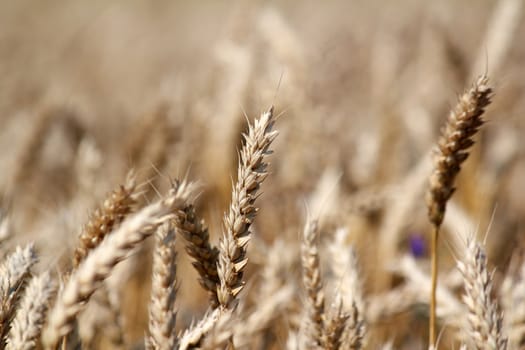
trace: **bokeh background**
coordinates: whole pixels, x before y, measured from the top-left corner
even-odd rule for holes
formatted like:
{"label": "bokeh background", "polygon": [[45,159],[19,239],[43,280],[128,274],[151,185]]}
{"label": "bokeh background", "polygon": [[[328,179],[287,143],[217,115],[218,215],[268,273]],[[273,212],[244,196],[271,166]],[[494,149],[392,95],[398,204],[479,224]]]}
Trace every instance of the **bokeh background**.
{"label": "bokeh background", "polygon": [[[168,188],[170,178],[185,177],[201,182],[198,212],[206,219],[214,243],[222,233],[222,216],[227,207],[246,121],[275,104],[279,134],[271,158],[270,175],[264,184],[251,246],[247,303],[258,304],[249,298],[274,242],[286,242],[293,263],[307,210],[321,219],[322,241],[329,240],[338,227],[349,230],[348,243],[356,247],[362,270],[363,292],[373,301],[411,283],[411,275],[401,262],[403,256],[411,256],[423,273],[428,271],[426,244],[430,231],[424,198],[430,168],[429,155],[456,97],[480,74],[488,74],[496,93],[486,115],[487,122],[458,180],[458,189],[448,210],[440,250],[443,278],[453,294],[459,297],[461,286],[454,271],[453,238],[472,232],[486,238],[489,261],[498,287],[512,259],[519,261],[524,240],[525,159],[522,134],[525,130],[525,10],[522,0],[368,1],[53,1],[0,1],[0,187],[2,215],[9,215],[13,236],[1,246],[4,252],[23,242],[35,241],[41,257],[41,268],[67,268],[82,225],[106,193],[125,181],[126,174],[133,167],[142,184],[142,204],[156,199]],[[369,349],[391,341],[398,348],[422,348],[426,342],[426,292],[416,289],[391,313],[379,305],[379,316],[369,323]],[[121,275],[124,317],[129,344],[140,343],[147,325],[147,303],[151,264],[151,241],[135,253]],[[206,299],[180,243],[179,266],[179,327],[184,327],[206,310]],[[443,348],[455,346],[456,330],[443,317]],[[287,336],[276,331],[272,341],[261,348],[283,348]],[[276,314],[276,318],[291,328],[295,322]],[[292,263],[288,274],[296,277],[299,268]]]}

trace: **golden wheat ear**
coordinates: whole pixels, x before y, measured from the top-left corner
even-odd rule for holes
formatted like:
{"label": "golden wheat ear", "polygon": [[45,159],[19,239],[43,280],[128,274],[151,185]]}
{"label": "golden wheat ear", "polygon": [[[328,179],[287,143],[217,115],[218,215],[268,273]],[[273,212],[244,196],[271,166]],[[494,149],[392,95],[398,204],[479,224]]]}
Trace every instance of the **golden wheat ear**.
{"label": "golden wheat ear", "polygon": [[304,338],[305,346],[313,348],[322,346],[323,342],[324,324],[323,319],[325,312],[325,302],[320,265],[319,251],[317,245],[318,234],[319,234],[317,221],[313,220],[307,219],[303,233],[301,247],[302,279],[306,294],[306,316],[303,321],[302,327],[302,335]]}
{"label": "golden wheat ear", "polygon": [[100,206],[91,214],[88,222],[84,227],[79,236],[79,243],[74,253],[73,262],[73,268],[76,269],[89,253],[99,245],[105,237],[129,215],[133,211],[136,204],[137,193],[136,190],[136,174],[132,171],[128,173],[125,184],[120,186],[109,194]]}
{"label": "golden wheat ear", "polygon": [[96,248],[92,251],[73,273],[58,296],[56,303],[50,313],[48,323],[43,333],[42,338],[45,349],[54,349],[62,337],[67,336],[72,329],[77,316],[82,310],[92,295],[100,286],[103,281],[110,275],[117,264],[126,258],[132,250],[155,232],[157,228],[167,221],[173,218],[174,214],[188,205],[194,194],[194,185],[182,182],[172,189],[166,198],[150,205],[129,217]]}
{"label": "golden wheat ear", "polygon": [[217,289],[220,284],[217,269],[217,264],[219,252],[218,248],[212,246],[210,242],[208,230],[202,219],[198,218],[193,204],[185,208],[180,218],[180,222],[177,226],[177,232],[186,240],[186,251],[193,260],[192,264],[200,276],[199,281],[202,287],[207,290],[210,296],[210,303],[213,308],[219,305],[217,294]]}
{"label": "golden wheat ear", "polygon": [[272,153],[270,146],[277,135],[277,131],[273,131],[274,121],[273,107],[261,115],[254,123],[249,125],[248,132],[244,137],[245,143],[240,152],[237,181],[233,187],[231,204],[229,210],[224,219],[225,232],[219,246],[218,273],[220,284],[217,291],[218,300],[221,307],[229,308],[234,306],[238,295],[244,286],[243,274],[247,261],[246,252],[248,243],[250,239],[250,227],[256,217],[257,209],[254,204],[259,194],[260,186],[268,174],[267,169],[268,165],[265,161],[266,156]]}
{"label": "golden wheat ear", "polygon": [[155,234],[156,244],[153,259],[153,266],[151,296],[149,307],[149,335],[146,339],[146,349],[168,350],[176,348],[177,344],[177,338],[175,330],[176,316],[175,301],[177,292],[176,279],[175,223],[171,221],[156,230]]}
{"label": "golden wheat ear", "polygon": [[330,335],[330,339],[328,348],[341,349],[359,349],[365,346],[365,339],[367,327],[364,315],[365,309],[365,304],[362,292],[362,284],[359,272],[358,260],[354,249],[346,243],[348,238],[348,231],[345,229],[339,229],[334,233],[334,237],[328,248],[330,253],[331,259],[330,269],[332,270],[332,289],[336,290],[336,295],[332,307],[329,323],[325,328],[326,334]]}
{"label": "golden wheat ear", "polygon": [[15,309],[15,304],[21,292],[23,291],[25,282],[30,278],[31,268],[37,261],[37,256],[33,245],[31,244],[23,248],[19,247],[4,260],[0,266],[0,331],[1,339],[3,339],[8,330],[7,326],[9,321],[14,313]]}
{"label": "golden wheat ear", "polygon": [[494,349],[503,350],[507,348],[507,339],[503,334],[503,317],[499,310],[497,303],[492,298],[493,274],[488,271],[486,254],[482,245],[475,241],[473,237],[468,237],[464,251],[464,256],[457,261],[457,266],[463,277],[465,292],[463,296],[463,301],[467,305],[468,311],[467,319],[468,321],[467,334],[475,348],[480,349]]}
{"label": "golden wheat ear", "polygon": [[35,349],[39,343],[40,333],[44,323],[50,301],[56,290],[56,286],[49,272],[45,272],[40,275],[31,279],[27,286],[26,290],[15,317],[11,323],[11,327],[7,339],[6,349],[11,350],[28,350]]}
{"label": "golden wheat ear", "polygon": [[472,87],[461,96],[455,108],[451,111],[438,143],[433,159],[434,169],[430,177],[429,189],[427,195],[427,203],[429,220],[433,226],[432,244],[431,249],[432,261],[431,265],[432,273],[432,282],[430,306],[429,346],[435,345],[435,320],[437,273],[437,245],[440,227],[444,218],[447,202],[455,191],[454,182],[461,168],[462,163],[467,159],[469,154],[468,150],[474,143],[473,137],[484,123],[482,117],[486,107],[490,104],[493,91],[486,76],[480,76],[475,82]]}
{"label": "golden wheat ear", "polygon": [[487,106],[491,103],[492,91],[487,77],[481,75],[470,89],[461,96],[455,108],[451,111],[446,124],[439,139],[436,151],[433,158],[434,170],[430,178],[429,190],[427,196],[427,202],[429,217],[432,224],[438,228],[441,224],[445,215],[446,203],[455,191],[454,184],[455,179],[461,168],[462,163],[467,159],[469,154],[468,150],[474,143],[473,137],[484,123],[482,116]]}

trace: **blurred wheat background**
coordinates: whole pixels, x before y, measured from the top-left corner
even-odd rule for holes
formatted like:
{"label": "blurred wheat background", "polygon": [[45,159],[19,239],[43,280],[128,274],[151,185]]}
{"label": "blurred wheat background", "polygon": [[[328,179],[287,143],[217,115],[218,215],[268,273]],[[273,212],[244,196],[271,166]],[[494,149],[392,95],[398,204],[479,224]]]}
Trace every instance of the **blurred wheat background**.
{"label": "blurred wheat background", "polygon": [[[525,131],[525,9],[522,0],[476,1],[241,1],[0,1],[0,250],[4,260],[32,242],[38,261],[19,283],[1,291],[14,304],[0,311],[2,347],[11,344],[8,339],[31,276],[55,280],[45,304],[53,310],[55,298],[91,249],[76,254],[80,236],[93,222],[98,207],[116,229],[132,212],[163,199],[178,178],[197,183],[192,208],[184,207],[185,215],[203,218],[213,247],[219,247],[238,170],[239,155],[251,123],[273,105],[274,129],[280,132],[263,161],[269,163],[265,180],[257,194],[257,212],[247,249],[243,291],[229,295],[238,305],[214,300],[233,313],[194,343],[184,344],[181,334],[213,307],[185,248],[194,228],[175,228],[177,283],[175,339],[173,348],[303,349],[315,330],[304,328],[309,302],[323,294],[325,308],[320,311],[326,326],[330,313],[346,307],[345,295],[350,295],[350,327],[359,339],[351,348],[421,349],[428,346],[431,227],[424,198],[432,169],[431,152],[456,98],[481,75],[489,75],[494,95],[484,117],[486,122],[456,180],[457,191],[449,202],[439,238],[438,349],[477,348],[462,297],[466,278],[455,265],[473,239],[482,243],[491,285],[484,295],[497,304],[504,323],[497,328],[512,350],[525,346],[525,229],[525,156],[522,135]],[[148,232],[154,236],[133,247],[76,315],[61,348],[142,349],[151,331],[150,298],[155,240],[170,235]],[[315,346],[343,350],[348,344],[324,340]],[[109,207],[111,198],[130,204],[120,213]],[[42,348],[38,336],[26,349]],[[322,275],[304,273],[304,268],[319,269]],[[169,348],[151,342],[146,348]]]}

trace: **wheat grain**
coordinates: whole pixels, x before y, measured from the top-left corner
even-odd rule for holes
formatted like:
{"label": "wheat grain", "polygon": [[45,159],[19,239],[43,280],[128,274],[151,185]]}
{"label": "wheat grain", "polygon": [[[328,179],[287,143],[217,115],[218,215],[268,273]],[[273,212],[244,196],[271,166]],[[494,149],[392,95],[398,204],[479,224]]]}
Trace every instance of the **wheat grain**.
{"label": "wheat grain", "polygon": [[[358,350],[362,348],[364,344],[364,339],[366,330],[363,318],[362,310],[360,310],[355,303],[352,305],[352,309],[345,317],[345,322],[343,334],[341,336],[341,349],[349,349]],[[340,319],[344,316],[339,316]]]}
{"label": "wheat grain", "polygon": [[15,252],[9,255],[0,266],[0,331],[1,339],[3,339],[7,329],[5,327],[14,310],[14,303],[21,291],[24,283],[29,277],[31,268],[37,261],[37,257],[33,245],[30,244],[23,248],[17,247]]}
{"label": "wheat grain", "polygon": [[353,247],[347,245],[348,234],[348,230],[341,228],[335,231],[333,240],[329,246],[329,251],[331,258],[331,262],[330,267],[333,272],[333,289],[340,291],[343,305],[346,310],[350,310],[354,303],[360,310],[364,310],[365,306],[362,293],[362,283],[359,274],[359,268],[355,251]]}
{"label": "wheat grain", "polygon": [[55,284],[49,272],[45,272],[34,278],[29,282],[15,317],[11,324],[11,328],[7,339],[6,350],[28,350],[37,348],[38,340],[43,325],[50,300],[56,289]]}
{"label": "wheat grain", "polygon": [[54,348],[61,338],[68,334],[76,317],[95,290],[100,286],[101,282],[110,275],[115,265],[127,257],[128,253],[138,244],[155,232],[156,228],[168,220],[172,218],[172,213],[183,209],[191,198],[193,191],[193,185],[184,182],[177,185],[166,198],[148,206],[126,220],[100,245],[92,252],[71,276],[64,288],[59,295],[56,303],[50,314],[48,324],[43,333],[43,341],[45,348],[50,349]]}
{"label": "wheat grain", "polygon": [[438,143],[438,147],[434,155],[434,170],[431,175],[427,197],[427,203],[429,219],[433,226],[432,245],[431,249],[432,253],[432,281],[430,311],[429,338],[429,345],[435,345],[435,320],[437,272],[438,265],[437,258],[437,245],[440,227],[444,217],[447,202],[455,191],[454,181],[461,168],[462,163],[466,160],[469,154],[468,150],[474,143],[473,137],[477,132],[484,122],[482,116],[486,107],[491,103],[492,89],[486,76],[480,76],[475,82],[472,87],[461,96],[456,106],[451,112]]}
{"label": "wheat grain", "polygon": [[156,241],[156,246],[153,261],[152,287],[149,311],[149,336],[146,340],[147,349],[167,350],[176,348],[176,336],[175,331],[176,313],[174,306],[177,291],[176,282],[176,264],[175,241],[175,230],[173,222],[169,222],[158,229],[155,235]]}
{"label": "wheat grain", "polygon": [[492,89],[486,76],[480,76],[471,88],[460,97],[457,105],[451,112],[438,143],[438,147],[434,155],[434,170],[431,176],[427,199],[427,203],[430,221],[435,227],[439,227],[443,220],[447,202],[454,192],[454,181],[461,168],[462,163],[468,158],[468,150],[474,143],[473,137],[477,132],[484,122],[482,117],[486,107],[491,103]]}
{"label": "wheat grain", "polygon": [[[366,331],[366,326],[364,318],[365,303],[362,294],[362,284],[359,275],[359,269],[356,255],[352,247],[348,247],[346,243],[348,231],[344,229],[339,229],[334,233],[334,238],[329,247],[330,254],[332,258],[330,266],[334,274],[333,288],[337,290],[335,298],[335,306],[340,300],[341,306],[332,307],[332,315],[329,322],[325,327],[328,334],[332,334],[331,339],[337,340],[337,342],[331,341],[330,343],[332,348],[344,348],[357,349],[362,347]],[[334,336],[340,332],[339,336]]]}
{"label": "wheat grain", "polygon": [[463,299],[468,308],[468,334],[477,349],[506,349],[507,345],[507,340],[503,333],[503,318],[498,309],[496,302],[492,300],[492,276],[487,269],[487,259],[483,247],[474,240],[472,236],[466,241],[465,255],[457,262],[457,266],[464,278],[465,292]]}
{"label": "wheat grain", "polygon": [[220,284],[217,269],[217,263],[219,250],[210,244],[209,235],[208,230],[203,221],[197,217],[193,206],[189,206],[184,209],[184,215],[181,216],[179,225],[177,225],[177,232],[185,238],[186,242],[186,252],[194,259],[192,264],[199,274],[200,278],[199,281],[202,287],[210,293],[210,303],[212,307],[218,306],[217,289]]}
{"label": "wheat grain", "polygon": [[332,309],[327,320],[325,320],[326,323],[324,327],[322,339],[323,349],[330,350],[336,350],[340,349],[342,345],[344,345],[344,348],[354,348],[349,346],[350,344],[342,344],[344,341],[343,336],[348,326],[347,322],[348,322],[350,315],[346,314],[343,310],[343,306],[342,301],[340,296],[338,295],[334,304],[331,308]]}
{"label": "wheat grain", "polygon": [[319,253],[316,241],[318,238],[318,228],[316,220],[307,220],[304,230],[302,240],[301,260],[302,262],[302,277],[304,286],[306,293],[306,315],[302,328],[306,343],[309,348],[315,348],[321,346],[321,337],[323,333],[323,317],[325,309],[325,300],[322,283]]}
{"label": "wheat grain", "polygon": [[73,264],[73,268],[77,268],[90,252],[97,247],[108,234],[128,215],[132,212],[136,203],[136,181],[134,172],[130,172],[127,177],[125,185],[120,185],[119,188],[110,193],[99,208],[95,210],[79,236],[79,244],[74,253]]}
{"label": "wheat grain", "polygon": [[272,152],[269,148],[272,142],[277,137],[277,132],[272,130],[274,124],[273,107],[266,111],[254,123],[249,125],[248,134],[245,135],[245,143],[240,152],[237,181],[232,192],[232,199],[229,210],[224,219],[226,232],[220,242],[219,249],[218,272],[220,283],[217,292],[219,302],[221,307],[228,308],[233,306],[237,296],[243,288],[244,284],[243,277],[244,268],[247,263],[246,253],[247,245],[250,239],[250,227],[255,217],[257,210],[254,204],[261,184],[267,176],[267,164],[263,159]]}

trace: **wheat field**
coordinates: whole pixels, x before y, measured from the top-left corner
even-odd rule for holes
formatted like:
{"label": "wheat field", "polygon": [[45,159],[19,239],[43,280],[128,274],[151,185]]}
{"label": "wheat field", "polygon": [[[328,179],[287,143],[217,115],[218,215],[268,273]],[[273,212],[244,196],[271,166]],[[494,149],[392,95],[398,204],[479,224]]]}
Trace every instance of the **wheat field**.
{"label": "wheat field", "polygon": [[525,189],[525,150],[521,135],[525,130],[525,4],[522,0],[366,1],[97,1],[0,1],[0,349],[516,349],[525,348]]}

